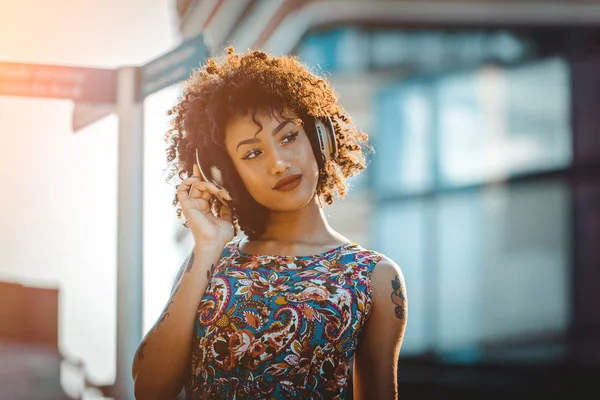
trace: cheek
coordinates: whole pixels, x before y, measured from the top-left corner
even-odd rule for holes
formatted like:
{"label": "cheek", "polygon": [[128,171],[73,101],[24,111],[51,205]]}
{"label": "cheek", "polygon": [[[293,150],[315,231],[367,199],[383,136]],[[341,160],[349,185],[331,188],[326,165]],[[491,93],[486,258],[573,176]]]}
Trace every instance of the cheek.
{"label": "cheek", "polygon": [[309,167],[312,172],[317,171],[318,174],[318,165],[313,151],[310,142],[306,136],[304,135],[302,145],[297,149],[297,153],[299,157],[303,162],[304,165]]}
{"label": "cheek", "polygon": [[247,167],[243,165],[239,165],[237,169],[240,177],[243,183],[248,187],[248,185],[252,183],[256,179],[254,174],[251,168],[247,168]]}
{"label": "cheek", "polygon": [[309,165],[309,169],[312,174],[315,178],[317,181],[319,177],[319,168],[315,155],[312,150],[313,149],[309,149],[309,151],[305,158],[310,161]]}
{"label": "cheek", "polygon": [[264,175],[261,171],[262,166],[258,162],[248,163],[249,164],[257,164],[255,165],[244,165],[244,163],[237,164],[236,167],[239,175],[246,189],[252,196],[256,198],[257,191],[263,186],[264,180]]}

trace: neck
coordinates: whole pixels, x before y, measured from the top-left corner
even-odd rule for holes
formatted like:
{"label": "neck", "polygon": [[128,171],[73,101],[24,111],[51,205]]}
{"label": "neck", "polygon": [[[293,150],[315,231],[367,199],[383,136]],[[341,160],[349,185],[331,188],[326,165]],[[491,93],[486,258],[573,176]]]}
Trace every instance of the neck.
{"label": "neck", "polygon": [[291,212],[283,212],[271,211],[268,217],[265,231],[257,241],[273,241],[287,243],[295,243],[299,242],[310,243],[317,243],[330,242],[333,240],[339,240],[341,236],[332,229],[327,222],[324,212],[318,204],[316,194],[311,201],[305,206],[298,210]]}

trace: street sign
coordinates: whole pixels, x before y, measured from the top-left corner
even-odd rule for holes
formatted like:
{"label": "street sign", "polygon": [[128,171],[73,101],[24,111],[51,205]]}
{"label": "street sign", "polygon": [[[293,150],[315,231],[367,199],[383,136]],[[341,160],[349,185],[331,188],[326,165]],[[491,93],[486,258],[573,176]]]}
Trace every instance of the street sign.
{"label": "street sign", "polygon": [[140,95],[142,99],[150,94],[179,82],[185,79],[187,79],[193,68],[199,68],[209,53],[204,41],[203,35],[201,34],[184,41],[175,49],[141,67],[142,72],[141,93]]}
{"label": "street sign", "polygon": [[[114,111],[114,105],[117,100],[117,70],[64,66],[0,62],[0,95],[65,99],[73,100],[75,104],[73,115],[73,132],[77,131]],[[182,42],[178,47],[143,66],[136,67],[139,78],[138,102],[150,94],[177,83],[187,78],[194,68],[199,68],[209,54],[203,35],[199,34]]]}
{"label": "street sign", "polygon": [[76,133],[85,127],[115,112],[116,108],[115,103],[98,103],[76,102],[75,101],[72,116],[72,127],[73,133]]}
{"label": "street sign", "polygon": [[0,62],[0,95],[69,99],[76,101],[112,103],[116,101],[116,70],[61,66]]}

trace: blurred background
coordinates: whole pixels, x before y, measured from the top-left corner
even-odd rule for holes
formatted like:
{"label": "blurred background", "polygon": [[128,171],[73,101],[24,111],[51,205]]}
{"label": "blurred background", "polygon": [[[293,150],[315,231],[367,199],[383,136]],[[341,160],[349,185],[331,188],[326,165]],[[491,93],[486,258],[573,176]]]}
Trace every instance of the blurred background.
{"label": "blurred background", "polygon": [[[50,2],[0,0],[0,62],[63,65],[108,69],[143,65],[202,32],[209,54],[220,54],[228,44],[240,51],[255,47],[277,54],[293,54],[332,83],[347,111],[371,138],[375,151],[365,172],[354,179],[348,196],[327,209],[331,225],[344,235],[395,260],[404,271],[409,299],[409,317],[399,365],[399,393],[406,398],[534,394],[576,393],[600,377],[600,27],[600,1],[485,0],[388,1],[363,0],[65,0]],[[176,271],[192,247],[192,237],[176,218],[171,203],[175,189],[164,181],[166,112],[176,101],[181,88],[175,84],[143,99],[143,231],[143,279],[141,296],[117,300],[117,233],[119,121],[111,106],[95,121],[75,130],[72,119],[76,106],[71,100],[0,95],[0,178],[0,399],[58,399],[127,398],[116,390],[117,375],[130,376],[131,363],[117,360],[117,308],[141,310],[141,332],[129,332],[137,342],[151,328],[167,301]]]}

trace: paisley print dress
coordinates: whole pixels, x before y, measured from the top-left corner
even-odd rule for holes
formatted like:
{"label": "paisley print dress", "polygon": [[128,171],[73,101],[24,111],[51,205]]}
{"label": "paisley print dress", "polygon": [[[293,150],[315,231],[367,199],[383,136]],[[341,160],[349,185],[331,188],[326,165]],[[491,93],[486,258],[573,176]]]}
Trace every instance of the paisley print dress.
{"label": "paisley print dress", "polygon": [[184,390],[190,399],[345,399],[348,390],[350,361],[357,347],[359,335],[372,307],[370,276],[374,267],[381,258],[381,254],[365,249],[353,242],[317,255],[309,256],[254,255],[241,252],[238,241],[226,245],[198,308],[195,324],[190,375]]}

